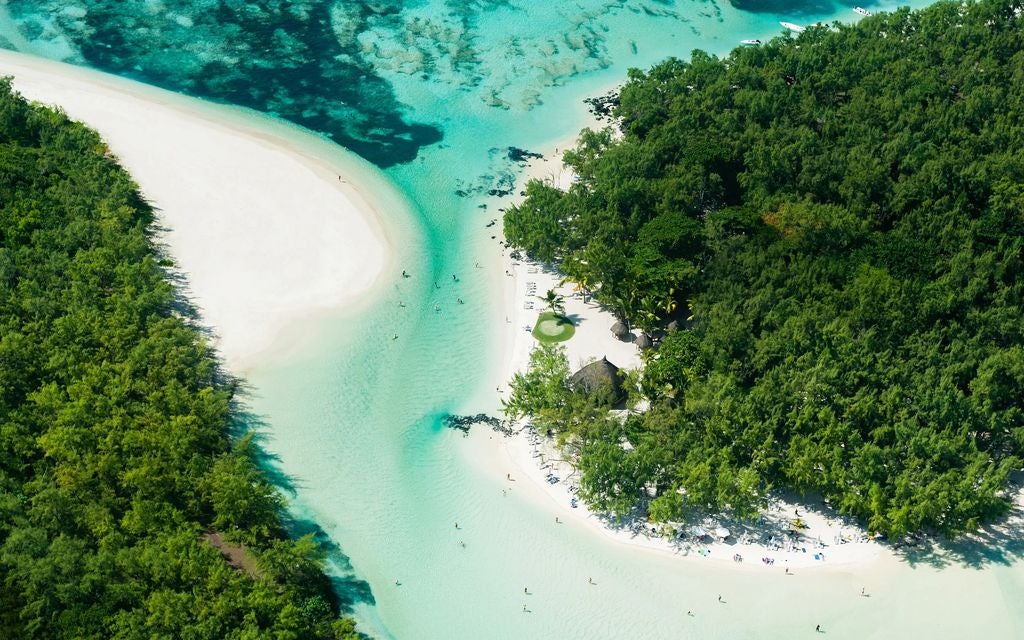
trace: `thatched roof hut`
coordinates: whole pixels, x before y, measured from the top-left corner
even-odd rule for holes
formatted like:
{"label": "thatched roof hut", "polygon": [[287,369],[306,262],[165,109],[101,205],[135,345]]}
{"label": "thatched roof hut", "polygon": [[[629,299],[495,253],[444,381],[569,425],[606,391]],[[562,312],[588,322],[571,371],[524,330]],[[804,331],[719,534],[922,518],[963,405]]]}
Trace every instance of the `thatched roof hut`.
{"label": "thatched roof hut", "polygon": [[642,333],[636,338],[635,343],[639,349],[644,350],[649,349],[653,346],[653,342],[650,336],[645,333]]}
{"label": "thatched roof hut", "polygon": [[625,338],[629,333],[628,327],[621,321],[618,321],[611,326],[611,331],[615,337],[621,340]]}
{"label": "thatched roof hut", "polygon": [[573,389],[588,394],[596,393],[602,390],[610,394],[610,398],[615,405],[624,399],[622,380],[619,374],[619,368],[604,357],[600,360],[588,364],[572,375],[570,382]]}
{"label": "thatched roof hut", "polygon": [[679,330],[679,320],[671,320],[667,325],[667,332],[671,332]]}

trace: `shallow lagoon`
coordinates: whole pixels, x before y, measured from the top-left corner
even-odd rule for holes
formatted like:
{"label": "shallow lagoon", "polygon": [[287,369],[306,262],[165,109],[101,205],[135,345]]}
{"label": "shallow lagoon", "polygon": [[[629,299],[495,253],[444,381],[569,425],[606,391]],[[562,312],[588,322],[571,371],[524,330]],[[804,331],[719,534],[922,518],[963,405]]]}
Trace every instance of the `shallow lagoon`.
{"label": "shallow lagoon", "polygon": [[388,285],[376,305],[354,316],[318,319],[293,330],[282,348],[246,374],[253,387],[251,410],[262,418],[269,464],[290,488],[293,510],[302,526],[321,530],[330,544],[339,587],[368,631],[399,638],[608,638],[632,635],[654,638],[778,638],[813,632],[817,623],[833,638],[1014,637],[1024,629],[1024,569],[993,552],[972,565],[881,561],[860,567],[802,572],[799,576],[675,558],[615,544],[574,523],[554,525],[552,512],[504,482],[491,434],[483,428],[467,439],[439,425],[445,412],[495,411],[494,380],[500,371],[501,277],[491,221],[510,199],[487,195],[491,189],[507,189],[520,169],[506,154],[510,145],[543,152],[579,129],[587,114],[581,100],[619,83],[629,67],[645,67],[669,55],[686,56],[695,47],[722,54],[743,39],[776,36],[780,19],[804,24],[823,19],[856,19],[849,6],[826,3],[804,12],[798,6],[776,4],[781,13],[741,12],[728,3],[584,0],[574,3],[485,1],[224,3],[9,0],[0,16],[0,33],[11,46],[103,68],[163,86],[259,108],[316,129],[376,162],[416,205],[416,217],[398,221],[416,241],[398,248],[401,263],[414,277]]}

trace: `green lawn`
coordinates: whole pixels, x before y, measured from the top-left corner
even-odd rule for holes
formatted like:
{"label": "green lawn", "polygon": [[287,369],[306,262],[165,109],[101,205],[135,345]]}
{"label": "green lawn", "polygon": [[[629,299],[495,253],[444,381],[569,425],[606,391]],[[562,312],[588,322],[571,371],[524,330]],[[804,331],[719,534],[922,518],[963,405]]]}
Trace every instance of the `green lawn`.
{"label": "green lawn", "polygon": [[532,334],[538,341],[546,343],[562,342],[571,338],[575,332],[575,327],[570,319],[562,315],[556,314],[552,312],[545,312],[540,315],[534,328]]}

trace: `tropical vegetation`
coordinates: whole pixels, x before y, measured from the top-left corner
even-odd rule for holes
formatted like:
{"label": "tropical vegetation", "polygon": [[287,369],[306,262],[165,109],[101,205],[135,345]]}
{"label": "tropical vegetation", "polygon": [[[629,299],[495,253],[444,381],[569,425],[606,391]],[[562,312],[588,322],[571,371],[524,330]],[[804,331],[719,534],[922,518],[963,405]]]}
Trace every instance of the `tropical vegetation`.
{"label": "tropical vegetation", "polygon": [[95,133],[53,110],[25,103],[6,80],[0,82],[0,637],[88,639],[131,638],[357,638],[351,619],[338,617],[338,606],[323,571],[323,553],[311,538],[288,539],[282,518],[282,498],[255,463],[252,437],[229,437],[237,421],[236,382],[225,376],[184,300],[169,280],[170,263],[155,249],[153,211]]}
{"label": "tropical vegetation", "polygon": [[[588,284],[599,301],[661,338],[630,387],[650,408],[618,421],[573,398],[557,353],[545,350],[519,383],[509,412],[535,415],[578,456],[586,497],[615,514],[643,507],[654,520],[676,520],[699,508],[753,515],[773,489],[786,487],[821,496],[841,512],[859,517],[871,530],[895,535],[927,529],[957,535],[1008,511],[1008,484],[1024,453],[1024,254],[1024,16],[1016,3],[985,0],[974,3],[949,2],[865,18],[855,25],[818,26],[719,58],[696,50],[688,61],[671,59],[645,72],[633,71],[620,93],[619,130],[585,131],[564,160],[579,178],[566,192],[532,181],[524,202],[504,216],[506,238],[535,259],[554,263],[571,279]],[[675,319],[677,331],[660,330]]]}

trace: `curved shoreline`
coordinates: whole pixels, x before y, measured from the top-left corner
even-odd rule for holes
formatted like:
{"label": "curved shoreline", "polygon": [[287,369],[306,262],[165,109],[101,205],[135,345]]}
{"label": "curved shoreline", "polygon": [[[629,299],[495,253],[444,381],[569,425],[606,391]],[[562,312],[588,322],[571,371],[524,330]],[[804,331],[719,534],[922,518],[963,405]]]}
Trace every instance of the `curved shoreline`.
{"label": "curved shoreline", "polygon": [[[528,481],[519,494],[562,521],[580,522],[591,534],[632,548],[692,562],[713,561],[721,569],[773,571],[806,570],[876,573],[884,566],[895,566],[904,561],[892,547],[869,539],[865,527],[833,510],[788,497],[772,500],[772,509],[762,512],[763,522],[753,525],[739,524],[749,535],[749,540],[706,541],[700,544],[684,540],[668,539],[646,531],[633,531],[626,527],[615,527],[599,514],[591,512],[585,503],[570,508],[572,493],[564,479],[576,472],[567,462],[553,462],[559,455],[549,442],[533,443],[526,428],[496,444],[490,439],[479,438],[474,446],[474,458],[489,461],[480,467]],[[561,276],[527,260],[513,261],[505,248],[495,260],[506,272],[501,299],[507,320],[502,332],[502,362],[496,383],[503,397],[514,374],[527,370],[534,339],[525,328],[534,324],[542,304],[526,309],[524,303],[551,287],[565,297],[567,314],[583,318],[575,336],[565,343],[571,371],[604,355],[624,369],[640,366],[639,352],[630,344],[608,339],[610,326],[617,319],[608,311],[573,297],[572,284],[560,284]],[[573,179],[570,169],[562,166],[560,151],[576,146],[576,136],[566,137],[544,147],[544,159],[534,162],[519,178],[514,190],[517,194],[533,178],[567,190]],[[1007,516],[964,538],[963,543],[983,545],[985,533],[1018,529],[1024,521],[1024,486],[1012,492],[1013,508]],[[770,548],[763,542],[774,532],[777,540],[785,540],[777,532],[786,530],[790,515],[798,516],[808,527],[800,532],[804,542],[793,546],[793,550]],[[590,117],[580,121],[577,126],[598,129],[609,124]],[[551,485],[546,479],[549,472],[564,480]],[[737,523],[721,522],[735,531]],[[528,284],[535,285],[536,293],[531,292]],[[813,545],[819,539],[824,547]],[[734,553],[743,557],[735,562]],[[714,527],[704,523],[706,531]],[[512,199],[518,204],[522,197]]]}
{"label": "curved shoreline", "polygon": [[99,132],[120,163],[129,171],[157,212],[157,222],[165,228],[157,235],[187,281],[186,293],[216,335],[214,345],[234,373],[241,373],[274,350],[287,349],[303,338],[298,326],[324,315],[347,315],[369,303],[396,268],[395,249],[405,231],[390,215],[410,211],[410,205],[376,168],[355,155],[303,129],[242,108],[213,104],[100,72],[7,51],[0,51],[0,75],[14,77],[13,87],[28,99],[57,107]]}

